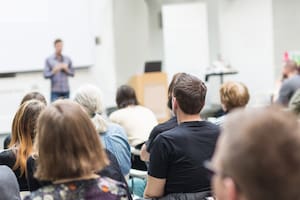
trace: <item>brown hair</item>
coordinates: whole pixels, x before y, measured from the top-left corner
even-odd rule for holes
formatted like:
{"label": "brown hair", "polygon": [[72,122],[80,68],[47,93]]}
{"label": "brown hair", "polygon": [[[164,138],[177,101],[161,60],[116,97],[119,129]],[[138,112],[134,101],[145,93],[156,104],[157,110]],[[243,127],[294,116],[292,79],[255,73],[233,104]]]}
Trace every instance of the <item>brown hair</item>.
{"label": "brown hair", "polygon": [[184,73],[182,73],[177,79],[177,80],[174,85],[173,94],[177,101],[181,110],[185,113],[188,114],[195,114],[200,113],[200,112],[203,107],[205,103],[205,99],[206,93],[207,90],[205,85],[201,80],[194,76]]}
{"label": "brown hair", "polygon": [[138,102],[136,96],[135,90],[131,87],[127,85],[123,85],[118,88],[116,97],[116,101],[118,108],[124,108],[130,105],[138,105]]}
{"label": "brown hair", "polygon": [[230,81],[223,84],[220,89],[220,96],[221,102],[225,107],[227,112],[235,108],[242,107],[246,106],[249,100],[250,96],[247,87],[242,83],[240,82],[236,82]]}
{"label": "brown hair", "polygon": [[62,40],[58,38],[58,40],[57,38],[54,42],[54,46],[58,43],[62,43],[63,41]]}
{"label": "brown hair", "polygon": [[26,161],[28,157],[29,157],[33,150],[33,141],[35,137],[36,133],[36,125],[37,119],[42,110],[45,108],[45,104],[37,100],[30,100],[23,103],[19,108],[14,117],[12,125],[12,135],[9,147],[12,148],[16,147],[16,161],[13,167],[13,170],[20,168],[20,175],[22,176],[26,170]]}
{"label": "brown hair", "polygon": [[241,193],[248,199],[262,200],[269,199],[275,200],[288,199],[300,199],[300,193],[299,189],[300,181],[300,173],[299,169],[300,163],[300,128],[296,117],[289,113],[280,109],[268,107],[270,108],[247,110],[243,110],[229,115],[224,125],[224,129],[218,145],[220,155],[220,165],[223,172],[231,177],[239,188]]}
{"label": "brown hair", "polygon": [[21,102],[21,104],[22,104],[27,101],[30,100],[34,99],[38,100],[42,102],[46,105],[47,105],[47,102],[45,98],[41,93],[37,92],[30,92],[26,94],[23,98]]}
{"label": "brown hair", "polygon": [[99,171],[108,164],[107,158],[100,142],[100,139],[89,117],[78,104],[69,100],[58,100],[44,110],[39,118],[37,128],[38,132],[37,137],[39,159],[37,159],[37,169],[35,175],[38,179],[53,181],[68,178],[75,178]]}

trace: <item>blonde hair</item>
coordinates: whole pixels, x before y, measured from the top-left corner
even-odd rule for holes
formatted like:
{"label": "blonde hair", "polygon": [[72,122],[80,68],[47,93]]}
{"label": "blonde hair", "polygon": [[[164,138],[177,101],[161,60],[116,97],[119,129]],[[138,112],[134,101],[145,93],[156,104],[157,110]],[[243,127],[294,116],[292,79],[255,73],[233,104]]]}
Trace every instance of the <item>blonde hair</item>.
{"label": "blonde hair", "polygon": [[16,148],[16,161],[13,167],[13,170],[20,168],[20,175],[22,176],[26,171],[26,161],[28,157],[29,157],[33,150],[33,143],[36,133],[36,124],[38,116],[45,107],[44,103],[38,100],[28,100],[21,105],[15,115],[13,120],[12,127],[12,136],[11,141],[9,145],[10,148]]}
{"label": "blonde hair", "polygon": [[37,169],[35,175],[39,180],[48,180],[53,181],[68,178],[76,178],[95,172],[99,171],[108,164],[108,161],[105,153],[103,149],[98,135],[91,121],[88,116],[77,103],[67,100],[58,100],[44,110],[39,117],[37,128],[38,132],[36,140],[37,140],[38,152],[39,156],[37,160]]}
{"label": "blonde hair", "polygon": [[103,117],[102,114],[104,109],[103,107],[102,98],[102,94],[100,90],[100,89],[93,85],[84,85],[79,88],[75,93],[74,97],[74,101],[80,104],[84,109],[90,117],[98,133],[102,133],[107,131],[107,126],[108,126],[106,121]]}
{"label": "blonde hair", "polygon": [[236,82],[230,81],[223,84],[220,89],[220,96],[221,102],[225,107],[226,111],[229,111],[235,108],[242,107],[246,106],[249,100],[250,96],[248,90],[248,89],[243,83],[239,82]]}

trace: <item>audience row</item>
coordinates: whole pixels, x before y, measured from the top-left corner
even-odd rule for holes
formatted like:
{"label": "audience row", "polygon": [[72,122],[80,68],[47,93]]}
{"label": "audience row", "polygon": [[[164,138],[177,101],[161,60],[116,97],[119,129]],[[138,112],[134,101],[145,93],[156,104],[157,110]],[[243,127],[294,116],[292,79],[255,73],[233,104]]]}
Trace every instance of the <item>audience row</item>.
{"label": "audience row", "polygon": [[[152,111],[138,103],[134,89],[126,85],[121,86],[117,91],[116,98],[118,109],[107,118],[102,101],[101,91],[94,85],[84,85],[75,92],[72,100],[58,100],[48,105],[42,94],[35,92],[27,94],[23,99],[13,119],[11,136],[5,139],[6,149],[0,153],[0,164],[1,184],[0,190],[4,192],[0,199],[20,199],[20,191],[30,191],[26,199],[133,199],[138,195],[140,199],[154,199],[169,200],[218,198],[218,200],[235,199],[261,200],[266,199],[299,199],[300,193],[296,188],[300,180],[297,172],[300,165],[300,157],[296,155],[300,147],[299,123],[297,118],[290,110],[298,112],[299,106],[296,89],[289,97],[289,109],[278,106],[271,106],[260,108],[245,108],[250,98],[247,86],[239,82],[225,82],[220,89],[220,100],[222,105],[223,115],[209,121],[202,117],[200,113],[204,106],[207,89],[204,82],[195,76],[183,72],[174,75],[168,89],[168,100],[167,105],[172,112],[170,119],[162,124],[158,123]],[[130,148],[141,148],[141,160],[146,162],[147,177],[140,193],[136,193],[133,187],[129,188],[127,182],[135,162]],[[294,63],[288,62],[287,67]]]}

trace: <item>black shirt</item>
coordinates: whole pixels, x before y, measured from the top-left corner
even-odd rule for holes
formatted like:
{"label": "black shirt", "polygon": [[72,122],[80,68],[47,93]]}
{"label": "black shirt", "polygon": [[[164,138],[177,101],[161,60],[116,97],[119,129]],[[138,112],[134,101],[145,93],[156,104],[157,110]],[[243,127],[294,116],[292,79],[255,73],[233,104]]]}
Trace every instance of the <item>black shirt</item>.
{"label": "black shirt", "polygon": [[218,126],[206,121],[195,121],[191,122],[185,122],[170,130],[159,135],[155,141],[154,145],[150,153],[150,163],[148,173],[151,176],[157,178],[166,179],[165,191],[165,195],[172,193],[192,193],[210,190],[210,181],[206,170],[203,166],[204,161],[211,159],[214,151],[219,132]]}
{"label": "black shirt", "polygon": [[154,144],[154,141],[159,134],[169,130],[172,129],[178,125],[176,116],[173,117],[167,121],[163,123],[159,124],[153,128],[149,136],[149,138],[147,142],[145,143],[147,148],[147,151],[150,152]]}
{"label": "black shirt", "polygon": [[[16,161],[16,157],[14,153],[11,149],[7,150],[4,150],[4,151],[0,153],[0,165],[5,165],[12,169]],[[27,179],[26,181],[25,171],[21,177],[20,175],[21,173],[20,168],[15,169],[17,170],[13,170],[13,171],[16,176],[20,189],[20,191],[26,191],[28,190]]]}

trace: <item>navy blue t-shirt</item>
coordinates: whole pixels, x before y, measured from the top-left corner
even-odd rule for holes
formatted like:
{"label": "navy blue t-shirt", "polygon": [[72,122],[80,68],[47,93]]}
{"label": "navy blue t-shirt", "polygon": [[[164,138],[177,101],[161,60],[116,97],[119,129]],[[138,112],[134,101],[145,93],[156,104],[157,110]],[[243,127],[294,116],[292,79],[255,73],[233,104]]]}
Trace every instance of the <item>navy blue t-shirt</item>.
{"label": "navy blue t-shirt", "polygon": [[206,170],[203,166],[203,162],[211,159],[215,148],[216,142],[220,132],[218,126],[206,121],[194,121],[190,122],[185,122],[170,130],[163,133],[158,136],[150,153],[150,163],[148,173],[151,176],[157,178],[166,179],[165,191],[165,195],[172,193],[192,193],[210,190],[210,181]]}
{"label": "navy blue t-shirt", "polygon": [[150,152],[153,146],[155,140],[158,135],[175,127],[178,125],[176,116],[173,117],[167,121],[163,123],[159,124],[153,128],[149,136],[149,138],[147,142],[145,143],[147,148],[147,151]]}

